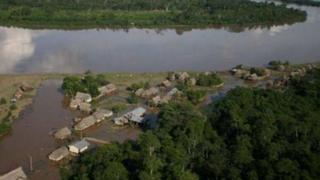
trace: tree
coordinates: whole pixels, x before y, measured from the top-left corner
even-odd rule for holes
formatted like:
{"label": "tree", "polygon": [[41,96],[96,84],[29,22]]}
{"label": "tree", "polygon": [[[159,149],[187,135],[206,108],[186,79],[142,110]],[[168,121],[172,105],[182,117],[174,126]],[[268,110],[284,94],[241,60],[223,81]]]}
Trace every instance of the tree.
{"label": "tree", "polygon": [[103,179],[121,180],[125,180],[129,179],[128,175],[128,171],[126,169],[121,163],[117,162],[110,162],[107,167],[104,171]]}

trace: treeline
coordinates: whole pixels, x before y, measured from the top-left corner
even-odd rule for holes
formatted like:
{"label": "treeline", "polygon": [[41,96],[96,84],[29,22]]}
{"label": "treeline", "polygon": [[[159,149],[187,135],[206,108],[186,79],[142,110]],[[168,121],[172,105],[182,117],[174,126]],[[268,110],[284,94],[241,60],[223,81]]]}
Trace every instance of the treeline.
{"label": "treeline", "polygon": [[140,135],[138,141],[129,141],[122,144],[116,143],[105,145],[89,153],[85,154],[73,163],[71,167],[62,169],[62,179],[177,179],[185,180],[208,179],[308,179],[317,179],[320,175],[320,88],[320,70],[315,70],[303,78],[293,79],[287,89],[282,91],[242,88],[236,88],[232,90],[222,99],[203,109],[198,109],[190,103],[185,101],[173,102],[161,107],[158,123],[156,129],[150,129]]}
{"label": "treeline", "polygon": [[247,24],[250,25],[254,24],[258,25],[273,24],[291,23],[299,21],[304,21],[306,18],[306,12],[300,10],[289,8],[283,5],[276,5],[273,3],[260,3],[247,0],[209,0],[205,1],[199,0],[186,0],[182,1],[178,0],[100,0],[72,0],[68,1],[62,0],[52,0],[48,1],[40,0],[2,0],[0,3],[0,23],[4,25],[13,25],[33,27],[80,27],[109,26],[122,27],[135,26],[139,27],[160,26],[174,26],[178,25],[193,26],[228,25],[234,24],[241,25]]}
{"label": "treeline", "polygon": [[314,0],[280,0],[281,2],[288,3],[292,3],[300,5],[316,6],[319,7],[320,5],[320,1]]}
{"label": "treeline", "polygon": [[89,93],[92,97],[95,97],[99,95],[100,93],[98,89],[100,87],[108,84],[109,82],[105,80],[105,76],[101,74],[95,75],[93,75],[89,73],[87,73],[84,77],[72,76],[65,77],[63,80],[62,86],[61,87],[64,92],[64,94],[70,97],[71,97],[75,96],[77,92]]}

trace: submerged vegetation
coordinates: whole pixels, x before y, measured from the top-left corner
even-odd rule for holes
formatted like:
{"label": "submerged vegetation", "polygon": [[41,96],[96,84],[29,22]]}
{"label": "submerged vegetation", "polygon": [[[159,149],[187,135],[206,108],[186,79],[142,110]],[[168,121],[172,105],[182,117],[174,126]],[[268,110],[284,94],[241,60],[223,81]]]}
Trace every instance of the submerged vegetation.
{"label": "submerged vegetation", "polygon": [[42,27],[51,28],[72,28],[95,27],[103,27],[107,26],[118,27],[127,27],[131,26],[144,27],[173,26],[179,25],[190,26],[230,25],[235,24],[241,25],[248,24],[264,25],[269,24],[290,23],[300,21],[306,20],[306,12],[296,9],[288,8],[284,5],[276,5],[273,3],[254,2],[249,0],[212,0],[206,1],[194,0],[180,1],[158,0],[154,1],[142,0],[131,0],[133,1],[123,0],[118,1],[112,0],[95,0],[59,1],[55,0],[51,1],[27,0],[4,0],[0,2],[0,23],[3,25],[13,25],[38,28]]}
{"label": "submerged vegetation", "polygon": [[291,79],[288,86],[281,91],[252,88],[236,88],[228,92],[226,96],[220,100],[213,103],[205,108],[196,106],[185,100],[177,100],[161,106],[156,128],[150,128],[140,135],[138,141],[128,141],[122,144],[116,143],[108,144],[82,156],[69,167],[62,169],[62,179],[186,179],[190,180],[199,179],[317,179],[320,174],[320,144],[320,123],[319,119],[320,113],[320,70],[316,69],[302,77],[295,77]]}

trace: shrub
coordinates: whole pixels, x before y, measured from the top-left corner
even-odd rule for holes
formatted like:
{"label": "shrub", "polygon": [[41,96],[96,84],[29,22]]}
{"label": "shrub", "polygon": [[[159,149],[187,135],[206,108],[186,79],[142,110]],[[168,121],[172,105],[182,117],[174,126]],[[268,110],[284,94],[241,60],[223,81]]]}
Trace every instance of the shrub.
{"label": "shrub", "polygon": [[149,82],[140,82],[138,83],[133,83],[129,88],[128,86],[128,90],[133,91],[135,91],[141,88],[142,88],[146,89],[150,87],[150,86]]}
{"label": "shrub", "polygon": [[201,102],[201,100],[202,102],[204,98],[206,94],[207,93],[203,90],[188,90],[185,92],[188,100],[194,104],[197,104]]}
{"label": "shrub", "polygon": [[219,76],[217,74],[213,73],[209,75],[202,74],[201,73],[197,79],[197,85],[202,86],[208,86],[206,87],[212,86],[219,85],[223,82]]}
{"label": "shrub", "polygon": [[9,108],[11,109],[9,110],[16,110],[17,108],[18,107],[14,104],[11,104]]}
{"label": "shrub", "polygon": [[118,113],[126,109],[126,105],[124,104],[117,104],[115,105],[111,108],[114,113]]}
{"label": "shrub", "polygon": [[3,105],[7,103],[7,100],[5,98],[1,98],[0,103],[0,105]]}
{"label": "shrub", "polygon": [[131,94],[127,99],[127,102],[131,104],[135,104],[138,103],[138,98],[135,94]]}

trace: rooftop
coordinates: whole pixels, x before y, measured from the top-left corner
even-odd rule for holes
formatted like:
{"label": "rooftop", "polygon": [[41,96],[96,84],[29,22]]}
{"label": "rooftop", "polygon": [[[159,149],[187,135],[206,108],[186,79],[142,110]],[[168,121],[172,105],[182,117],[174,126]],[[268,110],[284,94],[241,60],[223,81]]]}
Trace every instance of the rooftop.
{"label": "rooftop", "polygon": [[77,148],[78,149],[82,149],[89,146],[90,145],[86,140],[82,139],[83,140],[79,141],[73,143],[69,145],[69,147],[72,146]]}
{"label": "rooftop", "polygon": [[20,167],[16,169],[10,172],[9,172],[6,174],[0,176],[0,180],[26,180],[27,178],[26,174],[25,173],[22,168],[23,167]]}

